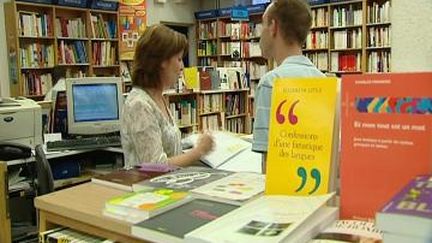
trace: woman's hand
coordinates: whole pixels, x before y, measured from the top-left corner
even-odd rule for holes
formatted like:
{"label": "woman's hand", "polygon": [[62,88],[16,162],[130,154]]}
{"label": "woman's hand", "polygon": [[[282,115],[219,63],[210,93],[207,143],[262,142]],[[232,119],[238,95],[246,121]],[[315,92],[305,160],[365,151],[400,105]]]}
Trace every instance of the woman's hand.
{"label": "woman's hand", "polygon": [[200,156],[203,156],[207,154],[212,150],[214,146],[214,142],[213,138],[210,133],[206,132],[204,133],[199,136],[195,149],[199,152]]}

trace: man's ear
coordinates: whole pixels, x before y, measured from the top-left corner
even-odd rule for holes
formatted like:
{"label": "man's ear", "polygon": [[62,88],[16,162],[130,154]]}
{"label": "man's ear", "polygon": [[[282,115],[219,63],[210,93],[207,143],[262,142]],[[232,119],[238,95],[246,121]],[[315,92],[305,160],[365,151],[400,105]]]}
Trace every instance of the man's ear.
{"label": "man's ear", "polygon": [[271,19],[270,21],[270,25],[269,27],[270,31],[270,35],[274,37],[276,36],[277,32],[279,27],[277,21],[275,19]]}

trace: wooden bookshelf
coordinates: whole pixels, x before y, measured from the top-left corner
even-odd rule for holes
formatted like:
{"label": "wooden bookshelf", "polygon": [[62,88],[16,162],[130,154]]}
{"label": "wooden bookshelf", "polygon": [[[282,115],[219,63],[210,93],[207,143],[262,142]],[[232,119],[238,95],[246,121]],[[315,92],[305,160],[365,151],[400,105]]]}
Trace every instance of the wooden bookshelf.
{"label": "wooden bookshelf", "polygon": [[[61,6],[57,5],[12,1],[4,4],[5,21],[10,24],[6,25],[7,44],[10,67],[10,90],[11,96],[24,96],[38,100],[43,99],[44,95],[52,86],[51,72],[55,65],[64,66],[68,77],[85,76],[120,76],[118,39],[119,41],[118,20],[118,12]],[[94,27],[92,16],[98,16],[106,25],[100,25],[98,29],[109,35],[94,37]],[[105,51],[100,51],[95,43],[104,43]],[[101,58],[104,62],[100,63]]]}
{"label": "wooden bookshelf", "polygon": [[[389,72],[391,64],[390,56],[391,52],[390,33],[391,22],[390,18],[391,4],[390,0],[354,0],[350,1],[342,1],[316,5],[311,5],[313,20],[311,33],[308,37],[308,41],[314,43],[307,43],[303,49],[304,53],[320,70],[337,74],[376,72]],[[358,43],[353,43],[347,39],[354,39]],[[352,63],[349,65],[341,63]]]}

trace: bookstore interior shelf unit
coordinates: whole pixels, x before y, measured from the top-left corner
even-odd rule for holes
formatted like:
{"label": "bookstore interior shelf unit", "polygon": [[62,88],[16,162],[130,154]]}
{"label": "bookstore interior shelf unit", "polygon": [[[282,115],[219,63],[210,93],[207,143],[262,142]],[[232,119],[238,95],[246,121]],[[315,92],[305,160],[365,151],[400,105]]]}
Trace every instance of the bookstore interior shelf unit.
{"label": "bookstore interior shelf unit", "polygon": [[[330,0],[330,3],[315,5],[311,5],[313,19],[311,31],[307,38],[303,51],[306,56],[322,71],[339,74],[389,72],[391,71],[391,24],[390,19],[391,5],[390,0],[363,0],[341,1]],[[324,1],[309,1],[319,3]]]}
{"label": "bookstore interior shelf unit", "polygon": [[56,5],[31,3],[12,1],[5,4],[4,10],[6,19],[7,45],[9,56],[11,83],[10,81],[11,96],[25,96],[38,100],[43,99],[44,94],[53,86],[51,74],[55,66],[63,66],[66,70],[66,77],[97,76],[120,76],[119,54],[118,11],[112,11],[71,7]]}
{"label": "bookstore interior shelf unit", "polygon": [[236,133],[244,133],[248,130],[247,117],[248,117],[247,110],[248,95],[249,89],[236,89],[232,90],[208,90],[196,92],[174,93],[164,94],[169,103],[169,108],[174,119],[181,131],[183,136],[196,131],[207,130],[217,131],[218,130],[224,130]]}
{"label": "bookstore interior shelf unit", "polygon": [[[241,106],[243,110],[236,115],[227,115],[225,119],[219,119],[226,122],[225,125],[231,131],[240,131],[243,133],[250,133],[252,124],[249,106],[253,104],[254,92],[259,80],[272,66],[272,62],[267,60],[263,57],[259,46],[259,42],[262,31],[262,16],[267,4],[259,4],[257,5],[247,6],[249,13],[249,21],[239,21],[231,20],[231,8],[215,9],[198,12],[195,14],[197,23],[197,57],[198,67],[205,67],[209,66],[218,67],[241,67],[244,71],[248,80],[247,85],[249,92],[243,92],[240,94]],[[208,115],[208,117],[203,117],[203,123],[210,122],[210,124],[215,124],[216,119],[214,115]],[[215,94],[208,97],[221,95],[223,99],[227,98],[230,99],[230,95]]]}

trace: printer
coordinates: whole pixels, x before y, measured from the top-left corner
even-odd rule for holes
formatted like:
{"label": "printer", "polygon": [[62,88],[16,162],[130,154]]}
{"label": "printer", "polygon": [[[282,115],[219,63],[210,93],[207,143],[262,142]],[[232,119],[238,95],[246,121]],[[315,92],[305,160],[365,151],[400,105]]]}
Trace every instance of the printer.
{"label": "printer", "polygon": [[27,145],[34,148],[37,144],[42,144],[42,111],[41,106],[34,101],[23,97],[19,97],[15,98],[0,98],[0,142],[7,141]]}

